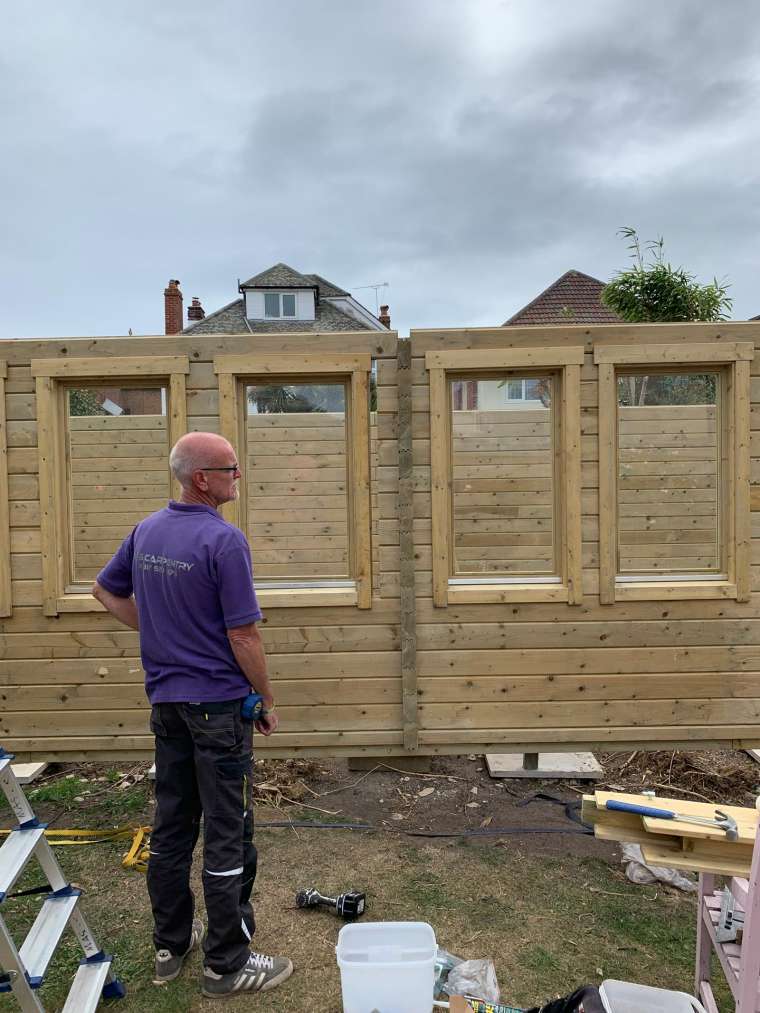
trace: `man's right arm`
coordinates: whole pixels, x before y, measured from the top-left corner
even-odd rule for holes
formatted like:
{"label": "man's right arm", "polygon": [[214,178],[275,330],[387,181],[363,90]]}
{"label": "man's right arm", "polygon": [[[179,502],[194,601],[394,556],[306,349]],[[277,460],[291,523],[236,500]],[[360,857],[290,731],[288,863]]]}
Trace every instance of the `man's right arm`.
{"label": "man's right arm", "polygon": [[245,625],[226,630],[233,654],[243,673],[256,693],[260,693],[264,699],[265,709],[271,711],[274,707],[274,700],[273,693],[267,670],[266,656],[261,635],[255,623]]}

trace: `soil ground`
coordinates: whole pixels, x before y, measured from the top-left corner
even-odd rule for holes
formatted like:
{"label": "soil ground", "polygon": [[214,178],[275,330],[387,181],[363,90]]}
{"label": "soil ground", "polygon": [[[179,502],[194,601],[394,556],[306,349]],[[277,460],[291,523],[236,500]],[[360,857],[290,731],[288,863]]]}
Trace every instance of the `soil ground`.
{"label": "soil ground", "polygon": [[[292,979],[272,994],[231,1000],[226,1008],[335,1013],[340,1010],[340,977],[333,951],[342,922],[327,910],[299,911],[293,902],[297,889],[312,886],[332,895],[348,889],[367,891],[368,920],[428,920],[441,946],[464,958],[489,957],[494,961],[504,1000],[529,1005],[569,992],[582,983],[615,977],[690,990],[693,975],[695,898],[661,886],[638,887],[625,880],[617,846],[595,840],[572,817],[587,783],[491,780],[481,756],[434,759],[430,774],[405,773],[382,766],[369,773],[350,772],[344,762],[272,761],[257,764],[256,816],[261,868],[254,895],[258,920],[257,949],[290,954],[297,968]],[[122,869],[123,844],[57,850],[70,878],[84,887],[83,907],[129,988],[128,998],[116,1007],[128,1013],[206,1011],[217,1005],[199,995],[200,958],[194,954],[181,978],[165,987],[153,987],[150,913],[142,874]],[[39,814],[56,828],[151,824],[152,791],[144,765],[117,768],[86,765],[51,770],[28,791]],[[743,753],[666,753],[601,755],[607,785],[632,792],[657,785],[659,795],[752,804],[760,767]],[[64,943],[41,995],[46,1010],[61,1010],[77,957],[72,942]],[[40,901],[33,898],[6,901],[1,914],[18,934],[32,921]],[[32,869],[17,888],[37,884],[41,875]],[[375,830],[339,830],[337,823],[363,824]],[[195,890],[201,897],[198,854],[194,869]],[[0,1011],[14,1009],[10,997],[0,996]],[[0,809],[0,825],[10,826],[10,812]],[[539,792],[557,798],[561,803],[534,798]]]}

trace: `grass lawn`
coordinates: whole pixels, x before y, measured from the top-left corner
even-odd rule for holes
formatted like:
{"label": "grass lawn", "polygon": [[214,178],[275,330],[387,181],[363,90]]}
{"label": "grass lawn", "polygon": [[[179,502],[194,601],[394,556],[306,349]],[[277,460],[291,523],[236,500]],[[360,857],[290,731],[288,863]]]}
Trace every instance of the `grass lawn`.
{"label": "grass lawn", "polygon": [[[340,1013],[340,977],[333,951],[342,922],[325,910],[296,910],[293,897],[299,888],[314,886],[327,893],[355,889],[367,891],[369,920],[425,920],[433,926],[439,945],[465,958],[490,957],[495,963],[503,1000],[528,1006],[609,976],[691,991],[695,940],[695,899],[661,887],[640,887],[626,882],[621,867],[610,862],[610,846],[590,840],[583,856],[561,845],[548,855],[537,837],[518,836],[495,840],[422,841],[401,835],[316,829],[257,830],[261,866],[254,895],[259,926],[255,939],[256,949],[290,955],[297,969],[288,983],[271,993],[228,1001],[226,1008],[271,1011]],[[56,850],[69,878],[85,890],[81,907],[105,949],[115,954],[117,972],[127,985],[128,998],[114,1007],[129,1013],[180,1013],[215,1009],[219,1003],[201,998],[199,989],[200,959],[195,953],[178,981],[159,988],[151,984],[153,957],[150,914],[143,875],[121,868],[122,845],[107,844]],[[71,777],[41,787],[51,805],[61,805],[69,814],[66,824],[100,828],[135,819],[145,805],[147,789],[142,783],[96,797],[96,803],[73,819],[70,809],[83,790],[100,791],[108,782],[71,785]],[[54,962],[40,997],[47,1011],[61,1010],[79,954],[69,933]],[[1,910],[11,928],[21,930],[32,922],[39,898],[8,900]],[[33,867],[17,888],[40,883],[40,873]],[[0,1011],[16,1009],[11,997],[0,996]],[[9,826],[9,813],[0,813],[0,825]],[[283,815],[260,811],[260,820]],[[202,895],[196,871],[196,894]]]}

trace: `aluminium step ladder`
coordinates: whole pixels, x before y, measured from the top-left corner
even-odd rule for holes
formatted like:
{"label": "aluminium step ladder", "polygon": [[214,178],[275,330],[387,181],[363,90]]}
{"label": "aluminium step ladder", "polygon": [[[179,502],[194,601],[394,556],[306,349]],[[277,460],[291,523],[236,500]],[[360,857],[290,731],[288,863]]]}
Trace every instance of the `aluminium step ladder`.
{"label": "aluminium step ladder", "polygon": [[[18,821],[0,848],[0,991],[13,993],[23,1013],[45,1013],[37,994],[57,946],[67,927],[73,931],[84,953],[63,1009],[63,1013],[94,1013],[101,998],[122,998],[125,994],[124,986],[111,972],[112,957],[99,948],[78,907],[81,892],[69,884],[45,835],[45,825],[38,821],[11,767],[13,756],[0,746],[0,787]],[[36,859],[48,881],[51,891],[44,900],[38,915],[23,943],[17,949],[2,916],[2,905],[32,856]]]}

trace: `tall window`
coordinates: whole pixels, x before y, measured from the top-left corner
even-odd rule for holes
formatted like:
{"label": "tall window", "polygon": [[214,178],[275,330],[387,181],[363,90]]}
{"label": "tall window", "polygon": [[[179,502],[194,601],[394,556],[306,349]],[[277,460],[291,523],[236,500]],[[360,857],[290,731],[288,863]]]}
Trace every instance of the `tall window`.
{"label": "tall window", "polygon": [[246,385],[246,456],[247,522],[252,545],[258,588],[279,587],[296,582],[304,586],[317,586],[325,581],[350,579],[349,536],[348,445],[346,420],[347,386],[345,381],[317,384],[285,384],[253,383]]}
{"label": "tall window", "polygon": [[[584,349],[572,348],[462,350],[426,353],[430,382],[433,593],[436,606],[462,602],[581,601],[580,486],[580,370]],[[467,410],[462,407],[461,390],[473,392]]]}
{"label": "tall window", "polygon": [[[452,578],[465,580],[468,576],[538,577],[558,583],[561,579],[554,524],[558,455],[554,447],[559,436],[551,394],[559,379],[553,374],[526,378],[510,374],[477,381],[478,410],[464,412],[456,410],[455,378],[450,378],[451,426],[453,563]],[[513,404],[504,404],[504,392],[519,392],[520,403],[527,385],[538,407],[515,411]]]}
{"label": "tall window", "polygon": [[43,607],[47,616],[69,611],[102,611],[90,592],[92,581],[133,526],[148,513],[165,505],[171,491],[168,457],[170,448],[186,430],[185,375],[190,371],[187,356],[105,357],[33,360],[31,366],[36,382],[42,553]]}
{"label": "tall window", "polygon": [[619,372],[617,376],[618,414],[617,430],[618,448],[618,573],[628,581],[697,576],[726,578],[725,538],[721,538],[721,526],[726,520],[720,509],[721,487],[725,484],[721,459],[721,420],[725,412],[726,378],[724,372]]}
{"label": "tall window", "polygon": [[165,506],[170,494],[168,426],[166,414],[167,388],[162,385],[147,387],[105,386],[101,384],[64,388],[65,404],[66,483],[68,491],[68,533],[69,539],[67,591],[89,590],[93,580],[118,547],[125,536],[147,513]]}
{"label": "tall window", "polygon": [[263,604],[277,607],[352,604],[364,609],[371,607],[371,571],[369,473],[369,355],[284,355],[220,355],[214,362],[219,379],[221,431],[236,448],[243,467],[238,504],[226,506],[225,516],[240,526],[250,540],[257,586]]}
{"label": "tall window", "polygon": [[619,600],[685,598],[747,598],[749,594],[749,363],[755,351],[750,343],[596,346],[595,359],[599,369],[600,543],[600,597],[603,604]]}

